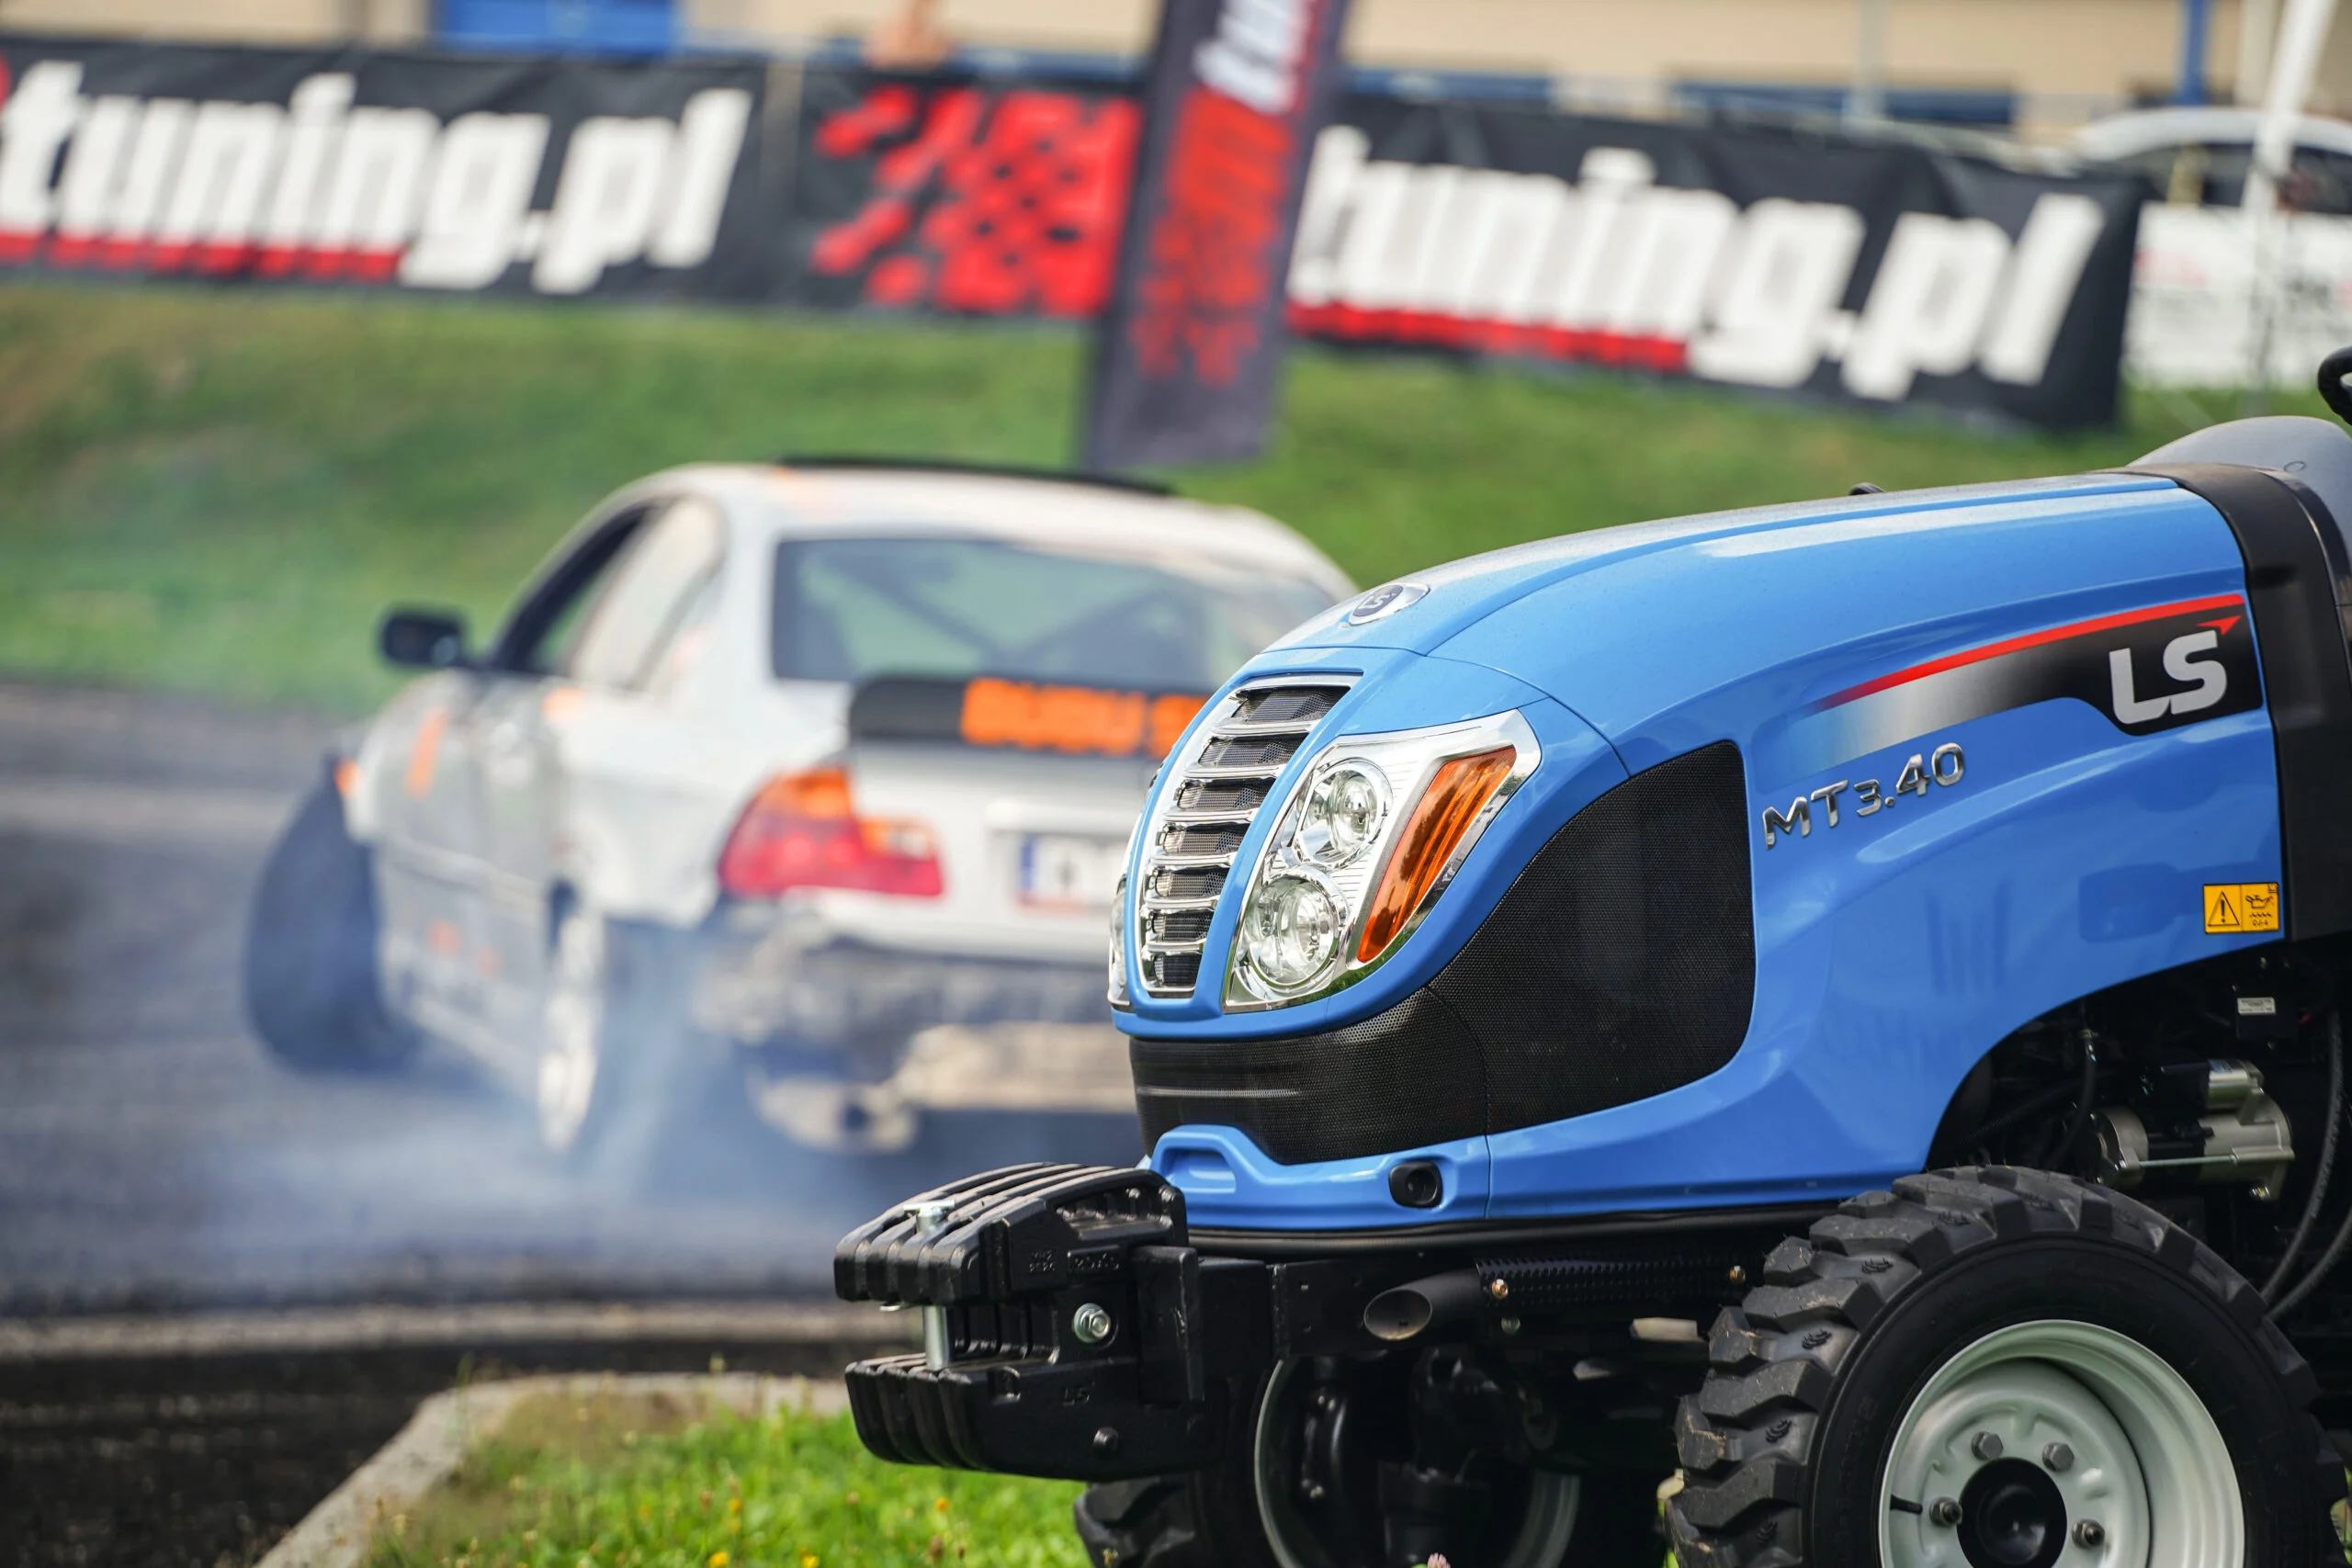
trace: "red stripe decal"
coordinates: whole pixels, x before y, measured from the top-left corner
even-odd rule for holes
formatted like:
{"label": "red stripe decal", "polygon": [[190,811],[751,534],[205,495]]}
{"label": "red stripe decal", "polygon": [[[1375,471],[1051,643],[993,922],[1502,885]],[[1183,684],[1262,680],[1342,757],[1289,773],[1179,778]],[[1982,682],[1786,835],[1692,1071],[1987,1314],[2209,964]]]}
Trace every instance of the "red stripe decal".
{"label": "red stripe decal", "polygon": [[1842,691],[1816,704],[1815,711],[1822,711],[1922,678],[2030,649],[2111,629],[2195,612],[2233,607],[2242,609],[2242,596],[2233,593],[2128,611],[2020,636],[1901,670]]}

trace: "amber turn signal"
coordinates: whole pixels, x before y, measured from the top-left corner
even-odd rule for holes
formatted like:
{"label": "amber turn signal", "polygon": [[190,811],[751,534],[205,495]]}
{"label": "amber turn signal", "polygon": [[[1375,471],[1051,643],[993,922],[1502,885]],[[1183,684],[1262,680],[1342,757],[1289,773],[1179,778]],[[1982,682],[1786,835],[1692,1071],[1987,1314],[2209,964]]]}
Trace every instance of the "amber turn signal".
{"label": "amber turn signal", "polygon": [[1371,963],[1396,940],[1417,908],[1433,890],[1464,837],[1511,772],[1518,753],[1507,746],[1474,755],[1453,759],[1442,763],[1408,820],[1376,888],[1360,936],[1356,955],[1358,963]]}

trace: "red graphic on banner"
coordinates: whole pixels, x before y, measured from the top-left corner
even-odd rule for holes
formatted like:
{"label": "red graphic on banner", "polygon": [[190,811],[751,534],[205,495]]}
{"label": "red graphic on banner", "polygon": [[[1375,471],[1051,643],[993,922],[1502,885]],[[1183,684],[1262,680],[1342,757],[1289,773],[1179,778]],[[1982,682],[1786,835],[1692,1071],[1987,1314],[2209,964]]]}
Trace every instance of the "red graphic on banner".
{"label": "red graphic on banner", "polygon": [[1427,346],[1485,354],[1544,358],[1678,374],[1687,369],[1687,344],[1678,338],[1521,324],[1423,310],[1367,309],[1337,303],[1308,306],[1293,302],[1286,309],[1286,320],[1292,332],[1332,340]]}
{"label": "red graphic on banner", "polygon": [[998,314],[1091,315],[1107,299],[1139,122],[1139,109],[1127,99],[1092,100],[1069,93],[1022,89],[993,96],[972,86],[937,91],[922,103],[917,89],[893,85],[876,88],[854,107],[827,118],[815,133],[818,152],[831,159],[865,156],[895,141],[875,159],[873,195],[855,215],[823,231],[810,249],[815,272],[845,276],[864,272],[862,296],[875,304]]}
{"label": "red graphic on banner", "polygon": [[1168,165],[1166,204],[1148,238],[1146,264],[1130,332],[1142,368],[1155,378],[1176,376],[1188,356],[1201,383],[1229,386],[1260,344],[1259,315],[1274,287],[1293,135],[1291,124],[1196,85],[1183,102]]}

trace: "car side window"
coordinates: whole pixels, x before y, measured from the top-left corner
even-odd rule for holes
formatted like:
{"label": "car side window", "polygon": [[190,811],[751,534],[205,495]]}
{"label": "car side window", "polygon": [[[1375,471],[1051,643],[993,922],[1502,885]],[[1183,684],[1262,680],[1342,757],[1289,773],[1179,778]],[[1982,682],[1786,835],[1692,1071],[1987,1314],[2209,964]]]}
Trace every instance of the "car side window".
{"label": "car side window", "polygon": [[520,674],[547,675],[563,671],[586,622],[589,610],[611,581],[628,545],[657,506],[640,505],[617,513],[604,521],[568,554],[547,568],[514,610],[494,642],[489,661],[493,668]]}
{"label": "car side window", "polygon": [[671,642],[687,624],[715,580],[724,556],[726,525],[718,506],[702,497],[678,499],[641,526],[625,547],[610,576],[585,612],[584,620],[562,666],[564,672],[582,682],[628,690],[642,687]]}

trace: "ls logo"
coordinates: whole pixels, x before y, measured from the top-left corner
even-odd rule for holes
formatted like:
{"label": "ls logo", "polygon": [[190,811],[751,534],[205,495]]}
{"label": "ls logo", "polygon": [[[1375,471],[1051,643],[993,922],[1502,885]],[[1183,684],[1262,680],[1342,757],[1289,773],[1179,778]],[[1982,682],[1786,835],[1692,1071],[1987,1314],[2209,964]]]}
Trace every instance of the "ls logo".
{"label": "ls logo", "polygon": [[2136,694],[2132,649],[2115,649],[2108,654],[2113,712],[2118,723],[2127,727],[2144,725],[2168,716],[2184,717],[2215,707],[2223,702],[2230,687],[2228,670],[2218,654],[2222,637],[2241,617],[2230,617],[2224,621],[2204,623],[2204,628],[2174,637],[2164,645],[2161,659],[2163,672],[2174,682],[2188,684],[2191,689],[2142,698]]}

